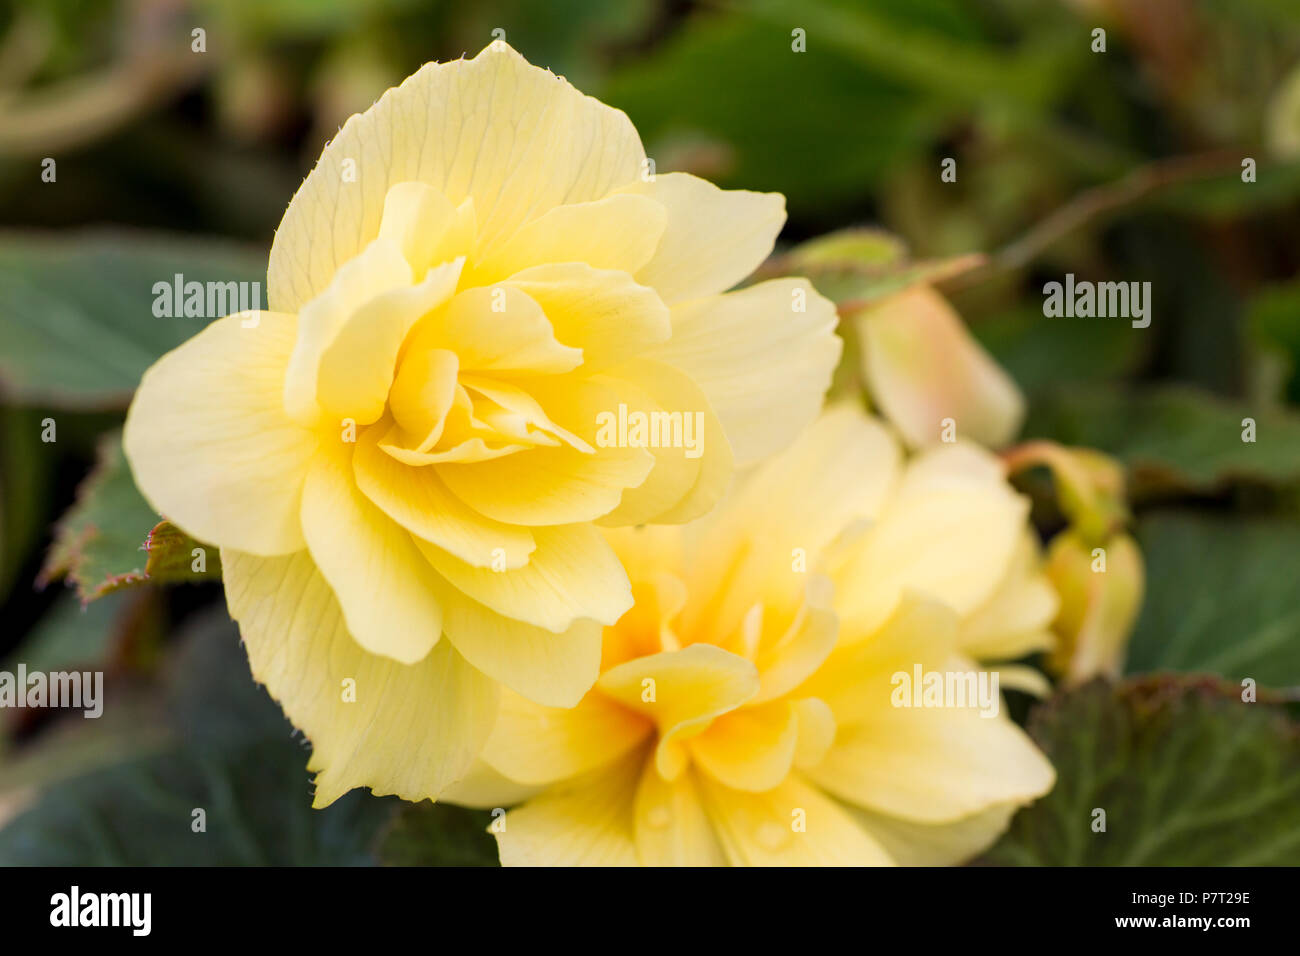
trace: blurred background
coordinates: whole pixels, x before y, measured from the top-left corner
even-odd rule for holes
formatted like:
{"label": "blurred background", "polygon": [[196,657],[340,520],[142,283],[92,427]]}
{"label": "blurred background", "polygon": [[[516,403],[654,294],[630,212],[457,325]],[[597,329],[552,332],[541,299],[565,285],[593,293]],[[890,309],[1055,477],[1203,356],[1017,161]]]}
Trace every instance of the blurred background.
{"label": "blurred background", "polygon": [[[272,235],[294,190],[340,124],[427,61],[475,55],[499,30],[522,55],[631,115],[659,171],[688,170],[727,186],[784,192],[790,214],[783,249],[846,227],[868,227],[910,264],[981,254],[940,286],[975,335],[1027,395],[1025,437],[1100,448],[1125,466],[1133,533],[1145,556],[1148,585],[1127,658],[1133,681],[1060,700],[1036,719],[1029,697],[1012,702],[1059,765],[1059,791],[1023,817],[988,859],[999,862],[1296,863],[1300,849],[1300,768],[1291,702],[1300,683],[1300,374],[1300,5],[1293,0],[764,0],[754,2],[435,0],[0,0],[0,670],[104,670],[109,703],[99,721],[49,710],[0,710],[0,863],[489,863],[495,858],[478,814],[426,805],[417,812],[356,792],[323,813],[311,811],[306,745],[252,681],[223,604],[214,552],[206,569],[149,567],[143,540],[158,519],[136,493],[115,441],[123,412],[142,370],[204,323],[152,315],[153,282],[171,277],[263,280]],[[1042,285],[1064,277],[1151,282],[1154,321],[1144,330],[1117,319],[1045,319]],[[1179,834],[1140,851],[1057,839],[1061,807],[1103,801],[1185,824]],[[1142,774],[1178,776],[1219,756],[1247,779],[1216,779],[1175,805],[1122,789]],[[1262,705],[1229,741],[1218,681],[1257,681]],[[1047,535],[1063,521],[1042,473],[1021,476]],[[1082,736],[1122,748],[1131,761],[1094,774]],[[1247,794],[1257,803],[1205,836],[1203,813]],[[1147,704],[1173,688],[1181,703],[1152,719]],[[192,839],[192,808],[206,808],[206,838]],[[1240,440],[1245,417],[1257,422],[1257,442]],[[841,301],[855,296],[828,279],[823,291]],[[144,573],[177,586],[129,586]],[[940,179],[944,159],[956,159],[956,182]]]}

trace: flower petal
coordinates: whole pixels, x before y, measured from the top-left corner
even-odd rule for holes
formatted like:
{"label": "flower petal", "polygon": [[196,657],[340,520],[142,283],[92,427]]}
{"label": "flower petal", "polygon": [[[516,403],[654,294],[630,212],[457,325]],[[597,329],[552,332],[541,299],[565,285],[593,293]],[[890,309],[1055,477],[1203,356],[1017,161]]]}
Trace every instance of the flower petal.
{"label": "flower petal", "polygon": [[631,660],[612,668],[601,675],[597,685],[601,692],[656,722],[661,734],[655,758],[661,774],[667,779],[674,779],[686,766],[687,755],[682,745],[684,741],[706,730],[713,719],[740,706],[758,691],[758,673],[750,661],[710,644],[693,644],[679,651],[665,652]]}
{"label": "flower petal", "polygon": [[434,594],[438,579],[406,531],[367,499],[357,487],[349,457],[333,449],[319,453],[309,469],[302,496],[303,533],[312,557],[338,599],[351,634],[365,650],[409,664],[422,659],[438,641],[441,633],[443,612]]}
{"label": "flower petal", "polygon": [[638,865],[633,824],[633,807],[640,772],[645,761],[644,750],[638,748],[621,760],[551,788],[505,815],[503,827],[495,832],[502,866],[634,866]]}
{"label": "flower petal", "polygon": [[[733,461],[730,445],[706,397],[686,374],[660,362],[630,361],[611,369],[604,378],[619,395],[619,407],[602,412],[602,426],[596,437],[599,445],[618,444],[622,439],[619,422],[625,414],[629,422],[639,414],[647,424],[643,447],[654,456],[655,464],[645,482],[624,491],[618,507],[600,518],[601,525],[613,527],[651,523],[684,523],[706,514],[724,495],[732,477]],[[634,437],[630,426],[627,438]]]}
{"label": "flower petal", "polygon": [[612,548],[591,524],[535,527],[531,531],[536,547],[522,567],[500,570],[487,566],[475,567],[437,547],[416,539],[419,550],[445,580],[475,601],[501,615],[557,633],[565,632],[578,618],[587,618],[607,625],[615,623],[632,605],[631,587],[626,574]]}
{"label": "flower petal", "polygon": [[1058,597],[1042,566],[1041,551],[1035,532],[1026,526],[1003,580],[991,597],[964,620],[960,626],[959,642],[963,652],[979,660],[1012,660],[1032,652],[1050,649],[1056,643],[1050,629],[1059,607]]}
{"label": "flower petal", "polygon": [[422,282],[408,288],[395,289],[361,306],[346,319],[322,354],[317,372],[317,398],[324,413],[338,420],[349,416],[359,424],[370,424],[382,416],[393,380],[398,354],[406,335],[419,319],[450,298],[455,290],[464,259],[458,259],[429,270]]}
{"label": "flower petal", "polygon": [[288,419],[283,407],[283,381],[296,336],[295,317],[271,312],[249,312],[218,319],[192,339],[159,359],[144,375],[127,416],[123,447],[141,494],[157,510],[198,539],[263,555],[290,553],[304,547],[299,517],[302,483],[318,443],[317,436]]}
{"label": "flower petal", "polygon": [[779,787],[758,794],[730,789],[700,777],[707,812],[716,829],[728,858],[733,865],[764,866],[864,866],[891,865],[893,861],[885,850],[836,802],[793,775]]}
{"label": "flower petal", "polygon": [[[840,404],[831,407],[787,449],[757,468],[711,517],[691,571],[692,592],[682,614],[682,632],[692,633],[707,623],[722,633],[732,633],[748,609],[761,601],[768,611],[794,614],[805,599],[809,573],[821,571],[827,547],[850,526],[876,518],[895,488],[901,469],[901,447],[890,431],[855,406]],[[803,573],[795,564],[801,558]]]}
{"label": "flower petal", "polygon": [[850,805],[844,807],[889,853],[900,866],[950,866],[963,864],[992,845],[1006,829],[1012,816],[1021,807],[1016,802],[997,805],[955,821],[935,824],[912,821]]}
{"label": "flower petal", "polygon": [[653,290],[637,284],[625,273],[594,268],[584,263],[561,262],[530,268],[512,275],[506,283],[521,290],[540,305],[550,321],[559,341],[583,350],[583,369],[594,371],[640,355],[670,337],[672,329],[668,310]]}
{"label": "flower petal", "polygon": [[438,190],[422,182],[402,182],[392,186],[386,194],[378,238],[396,241],[415,276],[424,275],[427,270],[465,255],[472,249],[476,224],[473,200],[468,198],[457,208]]}
{"label": "flower petal", "polygon": [[1019,543],[1028,511],[1028,502],[1007,487],[968,482],[927,488],[925,493],[901,495],[892,502],[853,553],[833,575],[836,587],[836,607],[841,619],[841,641],[865,638],[892,613],[908,588],[944,602],[960,615],[970,613],[991,597],[1006,572]]}
{"label": "flower petal", "polygon": [[299,308],[298,337],[283,381],[285,409],[294,420],[309,428],[320,421],[322,413],[319,403],[319,376],[322,357],[344,327],[364,305],[380,310],[388,308],[395,295],[407,295],[413,283],[413,273],[397,242],[390,239],[377,239],[370,243],[353,259],[343,264],[320,294]]}
{"label": "flower petal", "polygon": [[373,504],[413,535],[435,545],[470,565],[481,567],[519,568],[525,565],[536,546],[533,536],[528,529],[492,521],[467,506],[446,488],[438,477],[436,469],[403,464],[379,448],[380,428],[367,429],[359,438],[353,458],[354,476],[359,488]]}
{"label": "flower petal", "polygon": [[925,446],[939,442],[946,418],[954,420],[958,435],[995,447],[1008,443],[1019,429],[1024,417],[1024,401],[1015,383],[978,344],[943,297],[925,285],[916,285],[866,310],[857,321],[863,349],[862,371],[873,400],[912,446]]}
{"label": "flower petal", "polygon": [[598,270],[616,270],[626,274],[634,274],[652,258],[666,226],[667,214],[662,205],[645,197],[621,194],[589,202],[558,206],[544,213],[501,242],[484,258],[477,262],[467,278],[469,285],[490,285],[531,267],[552,263],[581,263]]}
{"label": "flower petal", "polygon": [[754,660],[760,674],[760,690],[750,704],[756,704],[777,699],[796,689],[823,664],[835,645],[838,632],[838,618],[829,605],[832,597],[826,578],[814,577],[809,583],[805,603],[785,634],[772,643],[760,646]]}
{"label": "flower petal", "polygon": [[771,252],[785,219],[785,197],[776,193],[759,193],[742,190],[723,190],[705,180],[685,173],[658,174],[651,180],[640,179],[618,189],[619,193],[645,196],[663,205],[667,211],[667,225],[654,257],[634,275],[639,282],[655,288],[668,304],[722,293],[752,273]]}
{"label": "flower petal", "polygon": [[728,862],[712,825],[705,813],[693,773],[683,773],[675,781],[667,781],[658,774],[654,761],[646,760],[635,797],[635,838],[638,857],[642,866],[723,866]]}
{"label": "flower petal", "polygon": [[477,287],[464,290],[451,299],[445,308],[430,316],[416,326],[407,347],[413,351],[443,349],[454,352],[458,356],[460,369],[468,371],[559,374],[577,367],[582,361],[582,350],[563,345],[556,340],[551,324],[537,302],[518,288],[505,284],[494,287]]}
{"label": "flower petal", "polygon": [[435,593],[444,610],[444,627],[448,638],[472,665],[528,699],[550,707],[571,707],[577,704],[592,686],[599,672],[601,648],[601,626],[593,621],[579,618],[561,635],[497,614],[469,598],[446,582],[438,578]]}
{"label": "flower petal", "polygon": [[455,804],[476,809],[494,809],[508,807],[522,802],[540,793],[543,787],[516,783],[508,779],[480,759],[475,761],[464,777],[442,791],[440,802]]}
{"label": "flower petal", "polygon": [[683,369],[700,387],[719,416],[740,466],[754,463],[789,445],[817,416],[843,346],[836,333],[836,308],[802,279],[774,279],[728,294],[681,303],[672,309],[673,337],[647,356]]}
{"label": "flower petal", "polygon": [[651,723],[598,693],[587,694],[574,708],[544,707],[507,690],[502,693],[500,711],[493,732],[484,748],[482,759],[508,779],[525,784],[549,784],[581,774],[613,762],[643,741],[654,727]]}
{"label": "flower petal", "polygon": [[[648,451],[638,448],[598,448],[589,454],[567,446],[526,449],[502,458],[463,463],[438,464],[439,476],[456,495],[477,511],[495,520],[532,526],[592,521],[615,509],[625,489],[642,484],[656,461]],[[607,386],[566,376],[531,381],[531,390],[553,420],[594,447],[599,412],[617,406],[616,394]]]}
{"label": "flower petal", "polygon": [[975,707],[910,708],[885,706],[874,708],[871,718],[840,729],[828,756],[807,774],[829,792],[849,802],[904,819],[930,823],[953,822],[1007,802],[1025,804],[1050,791],[1055,779],[1053,768],[1025,734],[1002,714],[988,719]]}
{"label": "flower petal", "polygon": [[733,789],[759,792],[778,786],[787,776],[793,764],[799,732],[796,713],[791,701],[780,700],[756,706],[749,706],[721,715],[701,734],[691,739],[688,748],[696,764],[713,779]]}
{"label": "flower petal", "polygon": [[314,744],[310,768],[318,771],[314,806],[324,807],[352,788],[366,785],[379,795],[393,793],[410,801],[434,798],[465,773],[490,733],[497,706],[496,684],[468,665],[446,641],[410,666],[365,651],[351,638],[334,594],[306,552],[266,559],[222,548],[221,557],[230,615],[239,622],[254,677],[261,682]]}
{"label": "flower petal", "polygon": [[599,199],[638,176],[645,156],[638,135],[626,115],[582,94],[548,71],[531,66],[504,42],[493,43],[472,60],[428,64],[361,115],[350,118],[329,144],[290,204],[271,249],[267,294],[274,308],[293,312],[321,292],[342,263],[354,257],[378,232],[388,189],[399,182],[420,181],[437,189],[454,205],[471,196],[478,217],[480,252],[556,205]]}

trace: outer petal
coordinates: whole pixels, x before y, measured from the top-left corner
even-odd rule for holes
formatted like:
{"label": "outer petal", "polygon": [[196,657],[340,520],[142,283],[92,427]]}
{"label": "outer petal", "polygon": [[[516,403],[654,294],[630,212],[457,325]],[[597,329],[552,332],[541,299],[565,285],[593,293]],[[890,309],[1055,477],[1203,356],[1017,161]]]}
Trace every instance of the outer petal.
{"label": "outer petal", "polygon": [[795,775],[779,787],[762,793],[749,793],[729,789],[701,777],[707,811],[716,828],[728,858],[733,865],[766,866],[860,866],[889,865],[893,862],[886,851],[839,805]]}
{"label": "outer petal", "polygon": [[900,671],[911,677],[915,664],[936,672],[950,666],[973,671],[975,665],[955,655],[958,621],[956,614],[942,603],[910,593],[905,594],[893,614],[866,639],[840,642],[822,667],[798,689],[800,694],[816,696],[830,706],[836,720],[841,726],[872,718],[882,708],[890,709],[895,688],[893,676]]}
{"label": "outer petal", "polygon": [[572,709],[544,707],[507,690],[503,692],[497,722],[482,754],[484,760],[507,779],[525,784],[549,784],[572,777],[614,762],[644,740],[653,728],[652,723],[597,693],[589,693]]}
{"label": "outer petal", "polygon": [[[466,772],[490,733],[497,706],[496,685],[467,664],[445,641],[413,666],[365,652],[349,635],[339,605],[307,553],[264,559],[222,548],[223,573],[230,614],[239,622],[254,677],[262,682],[314,744],[310,768],[317,770],[315,806],[326,806],[351,788],[367,785],[377,794],[393,793],[412,801],[435,797]],[[352,687],[356,699],[350,702],[344,692]]]}
{"label": "outer petal", "polygon": [[199,539],[264,555],[290,553],[304,547],[298,514],[303,480],[317,445],[317,436],[288,419],[283,408],[283,382],[296,334],[296,317],[277,313],[240,313],[216,321],[186,343],[163,356],[144,375],[126,419],[123,446],[139,489],[152,506]]}
{"label": "outer petal", "polygon": [[652,181],[636,180],[618,192],[647,196],[667,208],[667,226],[654,257],[635,274],[639,282],[654,287],[668,304],[724,292],[752,273],[772,251],[775,240],[785,222],[785,199],[779,194],[720,189],[709,182],[686,173],[657,174]]}
{"label": "outer petal", "polygon": [[503,241],[483,260],[476,263],[468,279],[472,285],[490,285],[528,268],[550,263],[583,263],[592,268],[633,274],[649,261],[658,245],[666,224],[667,214],[662,206],[650,199],[632,195],[614,195],[597,201],[559,206],[543,214]]}
{"label": "outer petal", "polygon": [[441,802],[456,804],[477,809],[492,809],[508,807],[522,802],[538,794],[544,787],[520,784],[508,779],[480,759],[475,762],[465,776],[442,792]]}
{"label": "outer petal", "polygon": [[829,792],[849,802],[908,820],[930,823],[952,822],[1007,802],[1025,804],[1048,792],[1056,779],[1052,767],[1024,733],[1003,715],[987,719],[975,708],[897,708],[887,705],[876,708],[871,718],[840,729],[828,756],[807,774]]}
{"label": "outer petal", "polygon": [[636,866],[638,862],[634,837],[633,810],[638,779],[645,757],[643,749],[639,748],[625,758],[550,789],[504,816],[504,829],[495,833],[503,866]]}
{"label": "outer petal", "polygon": [[950,866],[962,864],[992,845],[1006,829],[1012,816],[1021,807],[1018,803],[999,804],[951,823],[932,824],[915,822],[849,805],[844,807],[889,853],[900,866]]}
{"label": "outer petal", "polygon": [[668,310],[653,290],[637,284],[625,273],[599,269],[581,262],[559,262],[530,268],[512,275],[507,284],[521,290],[543,308],[560,342],[582,349],[584,370],[594,371],[643,354],[671,336],[672,328]]}
{"label": "outer petal", "polygon": [[939,442],[946,417],[954,420],[958,435],[995,447],[1009,442],[1020,428],[1024,415],[1024,401],[1014,382],[975,341],[947,302],[929,287],[919,285],[891,297],[863,313],[858,323],[863,347],[862,369],[872,398],[912,446],[922,446]]}
{"label": "outer petal", "polygon": [[269,266],[268,295],[273,307],[293,312],[324,289],[340,264],[352,258],[378,232],[386,195],[394,183],[419,180],[436,188],[454,205],[472,196],[479,226],[480,251],[556,205],[599,199],[638,176],[645,156],[638,137],[626,115],[585,96],[547,71],[531,66],[505,43],[494,43],[472,60],[427,65],[361,115],[352,117],[326,147],[321,158],[292,201],[276,235]]}
{"label": "outer petal", "polygon": [[349,459],[335,450],[322,451],[311,464],[303,492],[302,512],[303,532],[313,559],[337,596],[350,632],[364,649],[408,664],[421,660],[437,642],[442,630],[443,611],[435,595],[437,577],[417,549],[409,534],[369,501],[356,486]]}
{"label": "outer petal", "polygon": [[991,596],[1007,570],[1021,538],[1029,503],[1006,487],[971,483],[926,489],[926,493],[897,497],[851,556],[833,575],[836,587],[836,609],[840,614],[842,640],[864,639],[897,608],[904,591],[910,589],[942,601],[961,615],[972,612]]}
{"label": "outer petal", "polygon": [[712,825],[705,813],[693,773],[684,773],[671,783],[660,776],[653,761],[646,760],[635,799],[635,839],[640,863],[644,866],[724,866],[728,861]]}
{"label": "outer petal", "polygon": [[552,707],[573,707],[586,694],[598,676],[601,650],[601,626],[592,620],[578,619],[561,635],[498,614],[472,600],[443,580],[438,578],[434,593],[445,610],[445,629],[448,637],[462,655],[475,667],[533,701]]}
{"label": "outer petal", "polygon": [[775,279],[730,294],[681,303],[672,309],[673,337],[648,356],[677,366],[691,376],[705,393],[722,422],[740,466],[751,464],[788,445],[817,415],[843,345],[835,333],[837,317],[834,304],[820,295],[804,279]]}
{"label": "outer petal", "polygon": [[1051,648],[1055,643],[1050,629],[1059,607],[1058,597],[1043,568],[1038,541],[1032,529],[1025,528],[1006,575],[992,596],[961,623],[960,644],[964,653],[979,660],[1014,659],[1029,653]]}
{"label": "outer petal", "polygon": [[[629,414],[644,413],[655,436],[651,445],[670,439],[659,447],[646,448],[656,461],[645,482],[624,492],[618,507],[600,519],[601,525],[613,527],[651,523],[684,523],[706,514],[724,495],[734,472],[731,446],[707,398],[690,378],[672,366],[650,361],[630,361],[610,370],[602,380],[611,384]],[[610,408],[606,421],[616,433],[619,411]]]}
{"label": "outer petal", "polygon": [[501,615],[557,633],[565,632],[578,618],[587,618],[608,625],[613,624],[633,605],[629,580],[613,549],[590,523],[532,528],[537,547],[523,567],[507,570],[471,566],[441,549],[416,540],[421,552],[445,580],[474,600]]}

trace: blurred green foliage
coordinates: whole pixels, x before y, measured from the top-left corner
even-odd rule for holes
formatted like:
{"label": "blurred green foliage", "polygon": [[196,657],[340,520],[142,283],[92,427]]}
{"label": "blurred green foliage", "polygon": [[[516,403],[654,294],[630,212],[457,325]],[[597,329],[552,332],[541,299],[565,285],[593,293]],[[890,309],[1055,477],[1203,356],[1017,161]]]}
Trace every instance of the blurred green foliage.
{"label": "blurred green foliage", "polygon": [[[1300,684],[1300,615],[1295,591],[1300,487],[1300,6],[1290,0],[674,0],[424,2],[411,0],[0,0],[0,594],[9,626],[0,640],[0,661],[74,661],[106,668],[115,702],[102,721],[0,719],[0,863],[491,862],[484,815],[421,805],[394,816],[394,802],[354,793],[326,812],[310,811],[306,751],[249,675],[214,585],[116,592],[84,609],[50,580],[63,573],[84,599],[110,590],[121,574],[145,571],[144,540],[159,519],[135,492],[113,439],[135,381],[155,357],[192,335],[202,321],[152,315],[152,283],[170,278],[261,280],[272,233],[297,183],[342,121],[428,60],[473,56],[499,28],[522,54],[630,113],[659,172],[684,168],[727,186],[784,192],[791,218],[768,274],[802,271],[837,302],[859,302],[923,273],[940,285],[1029,398],[1025,435],[1104,449],[1125,463],[1149,590],[1129,655],[1130,672],[1204,672],[1278,691]],[[1243,717],[1226,697],[1178,678],[1142,678],[1119,688],[1089,687],[1037,708],[1031,725],[1058,763],[1058,790],[1018,820],[990,858],[999,862],[1294,862],[1294,743],[1274,708],[1247,715],[1239,738],[1225,729]],[[1144,330],[1116,320],[1044,318],[1042,284],[1069,272],[1085,279],[1152,282],[1155,320]],[[1120,834],[1079,846],[1076,814],[1101,804],[1132,807],[1165,840],[1122,852]],[[1232,789],[1236,771],[1200,792],[1175,786],[1208,759],[1257,768],[1271,783],[1253,799]],[[191,840],[190,808],[209,807],[207,840]],[[187,541],[165,556],[183,579]],[[57,159],[57,182],[41,181],[44,158]],[[1242,443],[1242,418],[1257,422],[1256,442]],[[1095,27],[1106,29],[1106,52],[1091,50]],[[57,421],[58,442],[41,441],[48,418]],[[192,52],[194,29],[205,30],[205,53]],[[939,177],[946,158],[955,160],[956,182]],[[1146,776],[1165,789],[1132,790]]]}

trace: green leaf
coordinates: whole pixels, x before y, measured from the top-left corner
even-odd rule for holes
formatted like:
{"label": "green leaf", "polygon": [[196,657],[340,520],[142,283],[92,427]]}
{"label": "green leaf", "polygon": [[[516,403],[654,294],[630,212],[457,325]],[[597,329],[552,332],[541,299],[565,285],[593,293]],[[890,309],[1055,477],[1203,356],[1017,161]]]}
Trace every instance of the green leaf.
{"label": "green leaf", "polygon": [[381,836],[378,846],[378,857],[382,864],[395,866],[498,866],[498,854],[495,839],[486,831],[493,818],[488,811],[471,810],[451,805],[423,803],[404,806]]}
{"label": "green leaf", "polygon": [[[1016,815],[1005,837],[983,859],[1000,865],[1134,865],[1163,866],[1300,865],[1300,728],[1278,706],[1242,702],[1238,686],[1158,674],[1114,685],[1098,681],[1044,703],[1031,715],[1030,732],[1056,768],[1058,782],[1049,794]],[[1105,810],[1105,832],[1093,832],[1096,810]]]}
{"label": "green leaf", "polygon": [[119,588],[146,580],[146,555],[142,546],[148,533],[159,519],[137,490],[122,451],[120,431],[101,438],[97,464],[78,490],[76,503],[60,520],[38,583],[43,584],[66,576],[75,586],[83,602],[88,602]]}
{"label": "green leaf", "polygon": [[[263,690],[252,682],[236,630],[223,611],[212,609],[193,622],[166,670],[166,683],[145,696],[153,713],[136,728],[137,734],[170,728],[172,744],[104,766],[101,761],[77,774],[61,766],[56,787],[48,777],[35,783],[36,793],[26,793],[22,810],[0,830],[0,865],[363,865],[375,863],[373,848],[381,830],[397,809],[398,800],[376,798],[363,791],[351,792],[324,810],[313,810],[305,744]],[[109,694],[103,720],[120,720],[122,701]],[[45,753],[39,741],[34,753],[16,758],[33,762]],[[205,830],[195,830],[196,809],[203,810]]]}
{"label": "green leaf", "polygon": [[722,185],[783,192],[793,215],[837,211],[838,203],[859,200],[864,189],[882,181],[886,173],[927,141],[940,110],[929,96],[919,96],[890,78],[862,66],[809,31],[810,53],[791,52],[791,28],[803,22],[796,13],[781,29],[746,15],[700,13],[661,47],[615,72],[600,98],[626,111],[635,123],[659,172],[686,169]]}
{"label": "green leaf", "polygon": [[[208,580],[220,580],[222,573],[219,549],[197,541],[171,523],[164,520],[156,525],[149,533],[143,546],[148,555],[144,574],[151,581],[157,583],[187,583]],[[201,557],[204,570],[195,570],[195,564]]]}
{"label": "green leaf", "polygon": [[0,236],[0,381],[18,401],[74,409],[121,408],[127,404],[144,371],[161,355],[194,335],[218,315],[200,318],[156,317],[154,283],[173,283],[177,273],[187,282],[256,282],[264,288],[265,258],[242,247],[223,243],[143,234],[88,234],[72,238],[47,239],[12,234]]}
{"label": "green leaf", "polygon": [[[1286,486],[1300,480],[1300,416],[1278,409],[1230,402],[1191,387],[1167,386],[1131,391],[1114,388],[1070,388],[1047,394],[1031,405],[1026,438],[1049,438],[1065,444],[1092,447],[1118,457],[1129,468],[1131,493],[1138,498],[1164,491],[1214,492],[1242,480]],[[1256,442],[1243,442],[1243,419],[1256,421]]]}
{"label": "green leaf", "polygon": [[1296,599],[1296,583],[1300,578],[1300,521],[1283,517],[1260,518],[1179,512],[1149,514],[1138,523],[1136,534],[1147,565],[1147,595],[1129,647],[1127,670],[1131,673],[1158,670],[1209,673],[1236,680],[1251,678],[1264,688],[1300,687],[1300,605]]}

